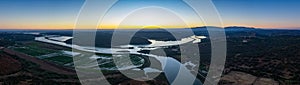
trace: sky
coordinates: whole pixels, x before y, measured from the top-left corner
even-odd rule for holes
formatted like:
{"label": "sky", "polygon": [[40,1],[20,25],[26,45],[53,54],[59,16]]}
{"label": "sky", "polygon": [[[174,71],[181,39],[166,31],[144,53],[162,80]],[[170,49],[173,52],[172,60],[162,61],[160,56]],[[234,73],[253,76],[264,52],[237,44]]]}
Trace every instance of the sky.
{"label": "sky", "polygon": [[[155,27],[174,28],[181,28],[205,26],[201,18],[199,18],[192,8],[180,0],[121,0],[112,7],[104,17],[103,22],[100,24],[99,29],[128,28],[151,28]],[[85,1],[86,0],[0,0],[0,29],[70,29],[74,28],[78,14]],[[300,0],[212,0],[213,3],[218,11],[223,23],[223,27],[230,26],[244,26],[271,29],[299,29],[300,27],[300,7]]]}

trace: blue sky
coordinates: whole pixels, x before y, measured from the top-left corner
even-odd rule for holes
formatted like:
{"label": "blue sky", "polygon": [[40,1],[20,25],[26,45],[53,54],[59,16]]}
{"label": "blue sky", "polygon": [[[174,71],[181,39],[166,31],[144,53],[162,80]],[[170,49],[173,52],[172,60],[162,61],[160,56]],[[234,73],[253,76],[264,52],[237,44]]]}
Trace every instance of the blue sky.
{"label": "blue sky", "polygon": [[265,27],[288,28],[296,28],[300,27],[300,25],[297,24],[300,23],[300,16],[299,18],[300,12],[300,0],[213,0],[213,1],[222,17],[224,21],[224,22],[231,23],[233,24],[238,23],[251,26]]}
{"label": "blue sky", "polygon": [[[68,29],[73,27],[76,20],[76,17],[80,9],[84,2],[84,0],[0,0],[0,28],[7,29]],[[223,21],[224,26],[249,26],[263,28],[284,28],[288,29],[295,28],[299,28],[300,18],[298,15],[300,15],[300,0],[212,0],[219,12]],[[201,21],[195,14],[191,8],[185,4],[180,0],[120,0],[109,12],[105,18],[106,25],[113,25],[121,19],[121,17],[135,9],[143,7],[152,6],[156,6],[166,8],[171,10],[177,13],[182,17],[188,21],[191,26],[202,26]],[[180,23],[173,22],[168,25],[176,25]],[[168,22],[166,18],[164,22]]]}

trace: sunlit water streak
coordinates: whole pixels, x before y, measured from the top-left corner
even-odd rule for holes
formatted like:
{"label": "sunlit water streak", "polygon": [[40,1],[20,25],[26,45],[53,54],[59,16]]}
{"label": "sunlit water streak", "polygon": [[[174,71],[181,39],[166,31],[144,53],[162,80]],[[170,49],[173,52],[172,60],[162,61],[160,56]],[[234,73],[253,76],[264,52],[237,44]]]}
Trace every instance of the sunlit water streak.
{"label": "sunlit water streak", "polygon": [[[161,71],[157,69],[147,67],[143,69],[146,75],[149,72],[164,72],[169,82],[173,82],[176,78],[185,78],[180,80],[186,80],[186,82],[194,82],[195,85],[199,85],[202,84],[199,79],[195,79],[195,75],[192,74],[190,70],[186,68],[186,64],[191,64],[191,62],[183,64],[173,58],[164,56],[160,56],[151,54],[140,53],[137,51],[146,50],[154,50],[159,48],[164,47],[179,45],[191,42],[193,43],[197,43],[201,42],[201,39],[207,38],[204,36],[193,36],[186,38],[184,38],[178,41],[164,41],[148,40],[152,43],[148,45],[126,45],[118,46],[121,48],[106,48],[92,47],[82,46],[67,44],[59,41],[66,41],[67,39],[71,39],[72,37],[65,36],[61,36],[51,37],[48,36],[44,37],[36,37],[35,40],[38,41],[43,42],[50,43],[63,46],[68,47],[79,50],[88,52],[104,54],[122,54],[125,50],[128,53],[133,54],[142,55],[155,58],[156,59],[160,62],[162,67],[161,67],[163,71]],[[130,69],[135,70],[142,70],[135,68],[140,66],[142,65],[137,65],[139,66],[123,66],[122,68],[118,68],[118,70],[126,70]],[[108,58],[94,55],[95,56],[90,57],[90,59],[110,59],[112,58]],[[100,69],[109,70],[117,70],[117,68],[102,68]],[[91,65],[93,66],[82,67],[85,68],[92,68],[99,67],[96,65]],[[134,49],[123,49],[130,47],[131,47]],[[181,74],[185,74],[183,75],[177,75],[179,71]],[[108,63],[110,62],[105,62]],[[176,77],[179,76],[181,77]]]}

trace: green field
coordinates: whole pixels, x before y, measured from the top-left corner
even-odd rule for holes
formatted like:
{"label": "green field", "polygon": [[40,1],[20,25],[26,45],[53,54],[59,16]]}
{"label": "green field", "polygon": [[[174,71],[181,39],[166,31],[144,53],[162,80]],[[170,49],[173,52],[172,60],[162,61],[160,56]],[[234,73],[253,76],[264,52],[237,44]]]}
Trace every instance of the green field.
{"label": "green field", "polygon": [[133,65],[139,65],[145,63],[140,61],[144,58],[140,58],[144,56],[131,55],[130,54],[130,58]]}
{"label": "green field", "polygon": [[73,58],[68,56],[54,56],[56,57],[44,58],[47,60],[57,62],[64,64],[73,62]]}
{"label": "green field", "polygon": [[[144,63],[145,62],[140,62],[144,59],[140,57],[142,56],[132,55],[130,55],[129,58],[132,64],[135,65],[140,65]],[[98,67],[104,68],[107,68],[116,67],[115,63],[117,62],[115,62],[111,62],[109,63],[103,64]],[[126,59],[125,60],[126,56],[122,56],[124,57],[117,57],[120,58],[116,60],[120,60],[122,61],[118,61],[119,63],[123,63],[127,65],[128,65],[128,61],[125,61]]]}
{"label": "green field", "polygon": [[14,47],[13,49],[20,52],[33,56],[37,56],[53,53],[58,52],[57,50],[47,49],[49,48],[44,48],[40,46],[42,43],[34,42],[33,43],[27,44],[21,47]]}

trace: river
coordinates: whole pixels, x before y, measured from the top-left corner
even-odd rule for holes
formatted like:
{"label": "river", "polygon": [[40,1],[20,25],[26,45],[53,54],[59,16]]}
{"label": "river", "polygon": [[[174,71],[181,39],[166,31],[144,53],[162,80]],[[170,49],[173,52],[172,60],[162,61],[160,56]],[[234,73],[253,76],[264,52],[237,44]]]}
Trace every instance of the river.
{"label": "river", "polygon": [[[147,68],[143,69],[146,72],[164,72],[169,82],[174,82],[172,83],[181,85],[189,83],[194,82],[194,85],[200,85],[202,84],[200,80],[195,77],[196,76],[192,74],[190,70],[186,68],[186,66],[175,59],[171,57],[154,55],[152,54],[139,53],[138,51],[145,50],[153,50],[158,49],[163,47],[179,45],[191,42],[193,43],[197,43],[201,42],[201,39],[207,38],[204,36],[192,36],[176,41],[158,41],[149,39],[149,41],[153,44],[145,45],[126,45],[118,46],[121,48],[108,48],[92,47],[82,46],[67,44],[59,41],[66,41],[66,38],[71,40],[71,37],[67,36],[44,36],[42,37],[36,37],[35,40],[37,41],[54,44],[58,45],[72,48],[78,50],[95,53],[104,54],[121,54],[125,52],[132,54],[142,55],[152,57],[156,59],[162,64],[161,67],[163,71],[151,68]],[[128,69],[140,70],[135,66],[127,66],[131,68],[126,68]],[[129,49],[129,46],[130,47],[134,49]],[[128,49],[124,49],[124,48],[128,48]]]}

